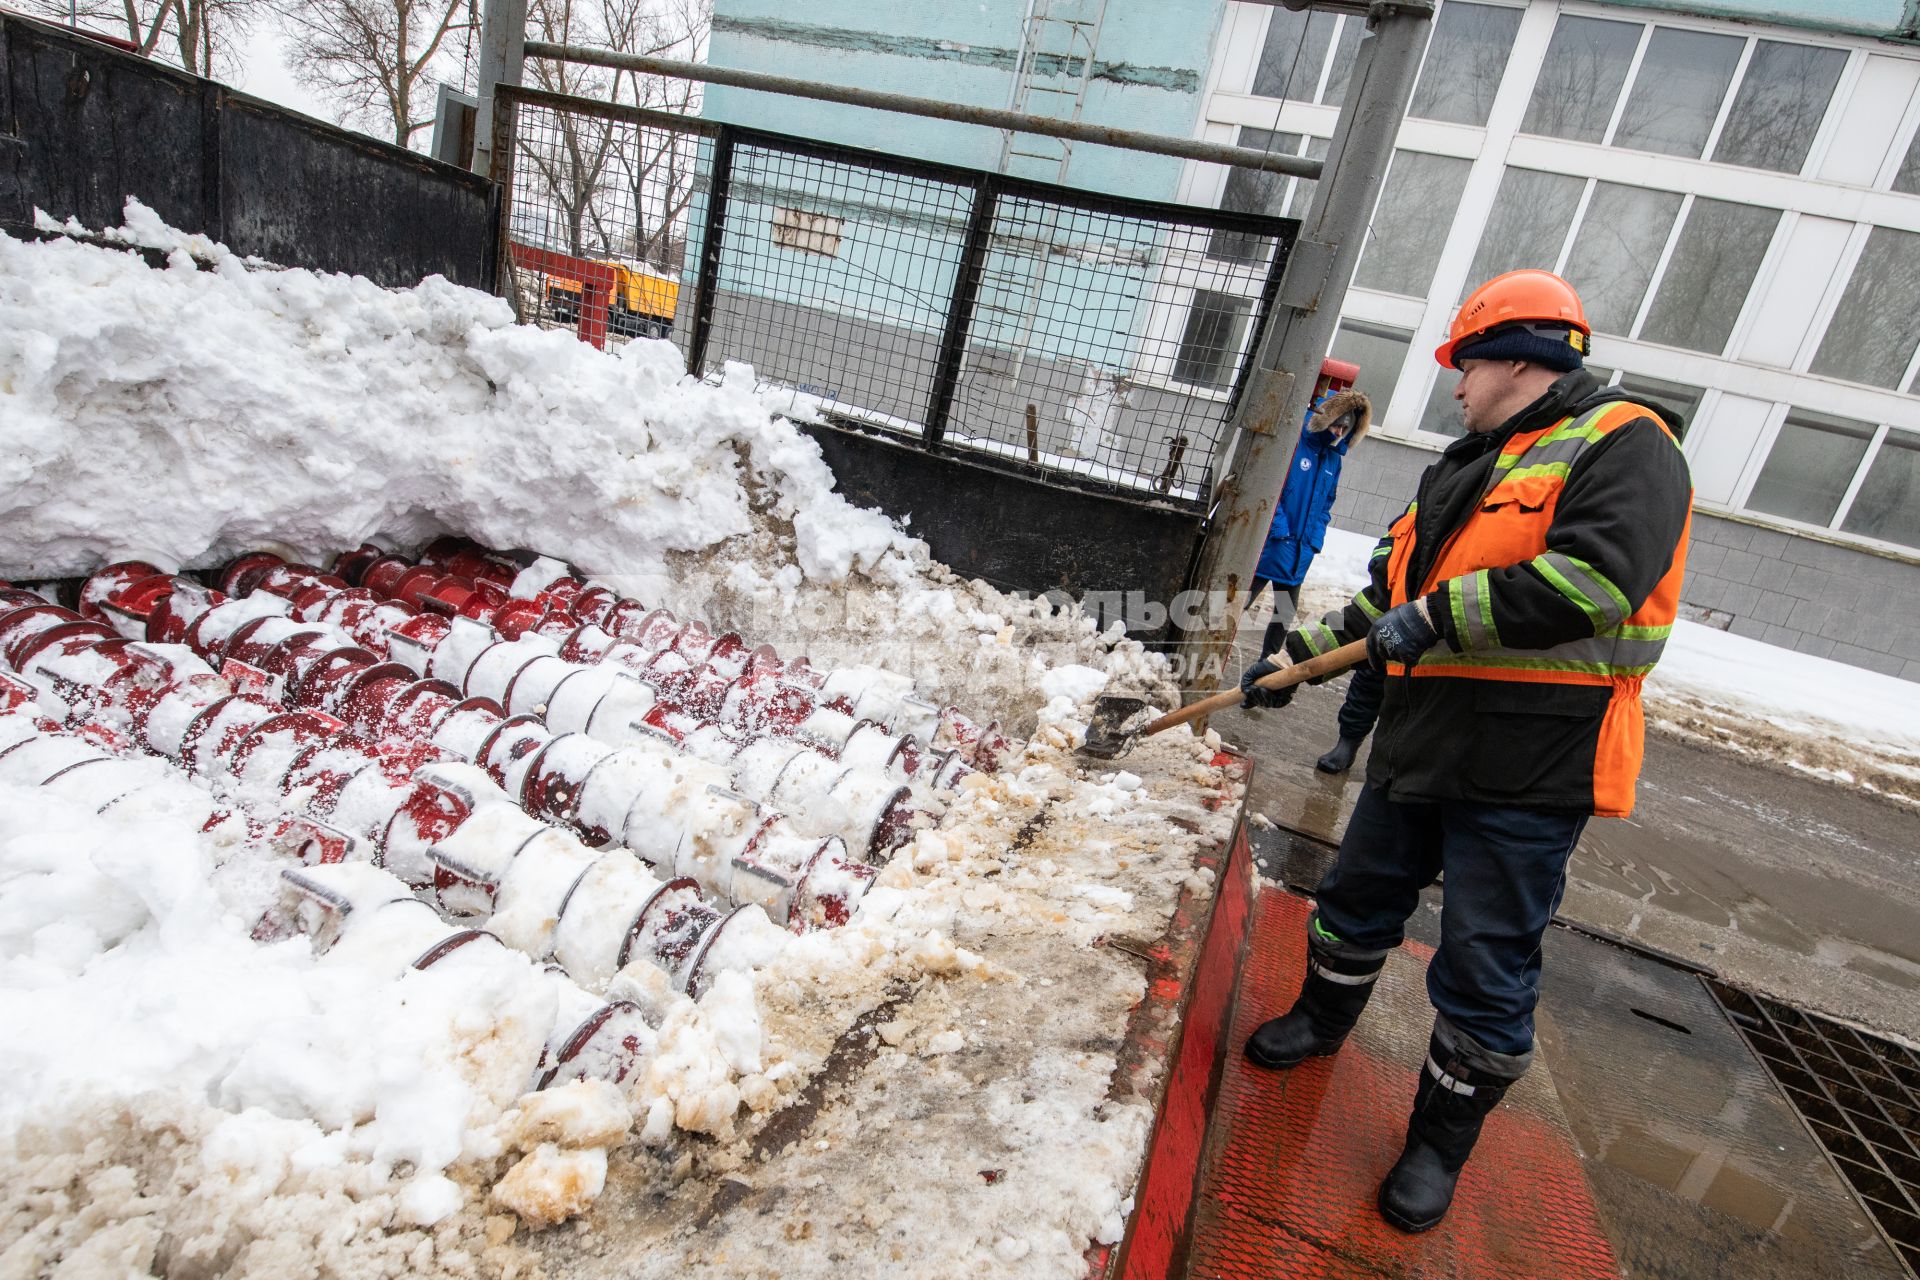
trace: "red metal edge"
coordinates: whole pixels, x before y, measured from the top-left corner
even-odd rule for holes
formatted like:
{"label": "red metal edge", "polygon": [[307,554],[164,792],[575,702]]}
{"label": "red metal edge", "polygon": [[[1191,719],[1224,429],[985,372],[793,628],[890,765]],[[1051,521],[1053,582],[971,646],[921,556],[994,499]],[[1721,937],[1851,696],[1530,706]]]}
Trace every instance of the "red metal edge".
{"label": "red metal edge", "polygon": [[[1252,907],[1253,878],[1244,797],[1229,840],[1196,858],[1196,868],[1209,868],[1215,875],[1214,891],[1203,900],[1189,888],[1182,891],[1166,931],[1149,955],[1148,992],[1134,1009],[1108,1094],[1116,1098],[1151,1098],[1156,1116],[1125,1237],[1118,1246],[1096,1246],[1087,1253],[1090,1280],[1157,1280],[1177,1273],[1188,1248],[1193,1205],[1206,1142],[1209,1111],[1218,1088],[1236,976],[1246,947]],[[1229,766],[1239,781],[1251,781],[1252,761],[1235,756]]]}
{"label": "red metal edge", "polygon": [[613,268],[604,263],[510,240],[508,248],[514,264],[520,269],[545,275],[578,280],[583,288],[577,323],[577,334],[580,340],[604,350],[607,331],[607,309],[616,277]]}

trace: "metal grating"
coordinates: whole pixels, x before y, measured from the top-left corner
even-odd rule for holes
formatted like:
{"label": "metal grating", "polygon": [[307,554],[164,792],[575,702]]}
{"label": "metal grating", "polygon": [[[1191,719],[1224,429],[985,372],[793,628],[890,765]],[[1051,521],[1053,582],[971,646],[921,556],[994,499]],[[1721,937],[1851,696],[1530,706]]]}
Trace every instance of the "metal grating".
{"label": "metal grating", "polygon": [[1293,220],[1107,195],[832,143],[691,119],[621,117],[617,108],[552,96],[520,101],[507,187],[511,275],[525,320],[578,329],[591,342],[668,337],[702,377],[737,362],[751,366],[762,386],[805,394],[833,421],[1047,481],[1142,502],[1205,510],[1229,444],[1229,424],[1300,224]]}
{"label": "metal grating", "polygon": [[1920,1055],[1905,1047],[1709,979],[1707,985],[1787,1096],[1884,1234],[1909,1274],[1920,1275]]}
{"label": "metal grating", "polygon": [[[692,289],[680,287],[686,271],[694,201],[713,168],[713,142],[705,137],[525,104],[518,111],[509,183],[513,192],[507,233],[515,250],[527,246],[594,262],[621,264],[654,284],[615,289],[605,317],[605,335],[616,343],[636,337],[666,337],[687,350]],[[525,261],[516,253],[508,264],[525,321],[572,329],[580,322],[580,282]]]}

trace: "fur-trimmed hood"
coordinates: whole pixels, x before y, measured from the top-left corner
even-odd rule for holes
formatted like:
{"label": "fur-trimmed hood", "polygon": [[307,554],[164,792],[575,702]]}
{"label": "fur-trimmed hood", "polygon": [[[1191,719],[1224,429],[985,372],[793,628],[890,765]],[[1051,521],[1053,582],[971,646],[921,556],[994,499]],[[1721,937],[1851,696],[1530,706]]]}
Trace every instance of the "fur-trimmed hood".
{"label": "fur-trimmed hood", "polygon": [[1346,443],[1349,447],[1365,437],[1371,425],[1372,409],[1370,399],[1357,389],[1351,388],[1330,394],[1317,406],[1309,421],[1307,429],[1314,432],[1327,431],[1343,417],[1352,416],[1352,422]]}

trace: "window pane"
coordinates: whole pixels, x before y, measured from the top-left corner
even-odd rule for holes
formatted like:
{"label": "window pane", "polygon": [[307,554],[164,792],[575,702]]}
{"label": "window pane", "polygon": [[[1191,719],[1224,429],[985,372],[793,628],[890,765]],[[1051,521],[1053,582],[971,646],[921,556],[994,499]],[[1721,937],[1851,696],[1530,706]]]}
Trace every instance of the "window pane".
{"label": "window pane", "polygon": [[1793,173],[1800,171],[1823,118],[1847,56],[1841,50],[1761,40],[1756,47],[1712,157],[1720,162]]}
{"label": "window pane", "polygon": [[1804,410],[1795,410],[1788,415],[1746,503],[1749,509],[1823,527],[1829,525],[1869,445],[1874,430],[1866,424]]}
{"label": "window pane", "polygon": [[1645,340],[1715,354],[1722,352],[1780,218],[1777,210],[1696,198],[1640,336]]}
{"label": "window pane", "polygon": [[[1449,368],[1441,371],[1430,391],[1419,425],[1421,430],[1444,436],[1459,438],[1467,434],[1459,404],[1453,397],[1461,374]],[[1585,368],[1603,388],[1613,376],[1613,370],[1588,363]]]}
{"label": "window pane", "polygon": [[[1285,207],[1291,178],[1283,174],[1235,167],[1229,171],[1220,207],[1228,211],[1261,214],[1281,214]],[[1224,260],[1248,262],[1265,259],[1272,242],[1267,238],[1216,229],[1209,237],[1207,256]],[[1238,145],[1280,154],[1298,154],[1302,135],[1242,127],[1238,134]]]}
{"label": "window pane", "polygon": [[1361,368],[1355,386],[1372,400],[1377,415],[1384,414],[1408,354],[1412,332],[1392,327],[1342,318],[1329,353],[1337,359],[1357,364]]}
{"label": "window pane", "polygon": [[1268,32],[1254,76],[1253,93],[1257,95],[1311,101],[1319,81],[1337,17],[1317,10],[1296,12],[1273,5]]}
{"label": "window pane", "polygon": [[1920,337],[1920,234],[1879,227],[1872,231],[1811,366],[1812,372],[1890,388],[1898,386]]}
{"label": "window pane", "polygon": [[1920,132],[1917,132],[1906,153],[1901,165],[1894,178],[1892,186],[1895,191],[1911,194],[1920,194]]}
{"label": "window pane", "polygon": [[1175,364],[1174,376],[1176,380],[1223,388],[1229,384],[1246,330],[1251,308],[1250,300],[1205,290],[1195,290]]}
{"label": "window pane", "polygon": [[1522,13],[1519,9],[1467,3],[1462,0],[1449,0],[1439,11],[1409,110],[1410,116],[1484,126],[1505,68]]}
{"label": "window pane", "polygon": [[1494,206],[1468,274],[1463,294],[1499,274],[1524,267],[1553,270],[1585,184],[1584,179],[1510,167],[1504,174]]}
{"label": "window pane", "polygon": [[1443,368],[1432,387],[1419,424],[1421,430],[1445,436],[1458,438],[1466,434],[1460,406],[1453,396],[1460,377],[1459,372]]}
{"label": "window pane", "polygon": [[1920,435],[1892,430],[1886,436],[1842,526],[1846,532],[1920,548]]}
{"label": "window pane", "polygon": [[1345,94],[1356,61],[1358,44],[1365,30],[1365,20],[1360,16],[1346,15],[1334,45],[1332,61],[1321,102],[1334,105],[1343,105]]}
{"label": "window pane", "polygon": [[1741,37],[1658,27],[1651,36],[1612,144],[1618,146],[1698,158],[1721,104],[1744,43]]}
{"label": "window pane", "polygon": [[1580,293],[1591,326],[1598,331],[1626,335],[1636,315],[1682,200],[1679,195],[1599,182],[1585,214],[1564,274]]}
{"label": "window pane", "polygon": [[1467,160],[1398,150],[1394,156],[1355,277],[1356,285],[1411,296],[1423,296],[1428,290],[1466,180],[1469,164]]}
{"label": "window pane", "polygon": [[1602,141],[1642,31],[1642,24],[1563,15],[1557,23],[1520,131],[1586,142]]}
{"label": "window pane", "polygon": [[[1317,180],[1298,178],[1294,182],[1290,195],[1285,206],[1281,211],[1284,216],[1304,219],[1311,210],[1313,197],[1317,187]],[[1305,154],[1307,158],[1325,161],[1330,147],[1330,139],[1323,137],[1308,137]]]}
{"label": "window pane", "polygon": [[1623,398],[1632,400],[1644,397],[1659,407],[1672,410],[1681,416],[1680,423],[1668,422],[1668,426],[1674,429],[1677,438],[1682,438],[1693,422],[1705,389],[1694,386],[1666,381],[1632,373],[1625,373],[1617,388]]}

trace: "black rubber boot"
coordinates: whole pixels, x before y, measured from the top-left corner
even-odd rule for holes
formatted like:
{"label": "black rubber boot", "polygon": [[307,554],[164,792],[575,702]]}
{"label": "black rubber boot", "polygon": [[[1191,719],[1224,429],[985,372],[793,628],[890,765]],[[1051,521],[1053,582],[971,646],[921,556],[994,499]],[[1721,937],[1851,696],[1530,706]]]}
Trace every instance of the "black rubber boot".
{"label": "black rubber boot", "polygon": [[1289,1013],[1263,1023],[1249,1038],[1243,1050],[1250,1061],[1267,1069],[1290,1069],[1310,1057],[1335,1054],[1367,1005],[1387,953],[1363,951],[1347,946],[1325,931],[1316,912],[1310,919],[1308,929],[1308,968],[1301,992]]}
{"label": "black rubber boot", "polygon": [[[1408,1233],[1421,1233],[1438,1224],[1449,1211],[1459,1174],[1476,1144],[1486,1116],[1497,1106],[1519,1072],[1503,1075],[1467,1063],[1457,1048],[1450,1048],[1436,1029],[1422,1073],[1404,1150],[1378,1191],[1378,1209],[1389,1224]],[[1523,1071],[1526,1059],[1489,1055],[1510,1071],[1516,1062]]]}
{"label": "black rubber boot", "polygon": [[1342,736],[1333,747],[1316,761],[1315,768],[1320,772],[1330,774],[1343,774],[1351,769],[1362,741]]}

